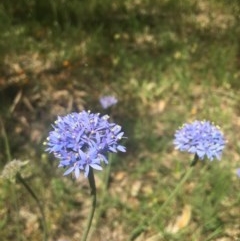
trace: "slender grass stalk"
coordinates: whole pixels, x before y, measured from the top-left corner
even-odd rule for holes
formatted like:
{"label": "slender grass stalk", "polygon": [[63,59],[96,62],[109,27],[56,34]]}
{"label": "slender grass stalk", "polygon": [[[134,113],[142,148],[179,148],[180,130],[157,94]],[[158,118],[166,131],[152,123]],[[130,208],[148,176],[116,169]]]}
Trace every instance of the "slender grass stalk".
{"label": "slender grass stalk", "polygon": [[187,181],[191,174],[194,168],[192,167],[194,166],[190,166],[190,167],[186,172],[182,179],[181,180],[175,188],[168,197],[167,199],[157,211],[150,221],[149,223],[150,225],[154,223],[154,222],[162,211],[172,200],[177,194],[185,182]]}
{"label": "slender grass stalk", "polygon": [[154,223],[159,216],[163,210],[172,200],[177,194],[185,182],[187,181],[191,174],[194,168],[194,167],[198,160],[198,156],[196,155],[195,155],[193,160],[191,163],[189,168],[184,175],[181,180],[176,186],[175,188],[171,193],[166,200],[162,205],[156,212],[154,216],[150,219],[150,221],[147,220],[135,228],[130,236],[129,241],[133,241],[139,234],[145,230]]}
{"label": "slender grass stalk", "polygon": [[107,192],[109,185],[110,173],[113,157],[113,156],[110,152],[108,155],[108,165],[106,167],[106,171],[104,177],[103,190],[101,196],[101,201],[97,210],[96,210],[94,226],[89,234],[89,240],[91,240],[92,234],[93,234],[95,230],[99,220],[103,213],[105,208],[105,201],[107,196]]}
{"label": "slender grass stalk", "polygon": [[19,211],[18,213],[19,209],[19,208],[17,196],[17,192],[15,183],[12,183],[11,181],[10,185],[10,189],[11,195],[13,202],[14,207],[16,215],[16,233],[17,241],[18,241],[22,240],[22,236],[20,230],[20,222]]}
{"label": "slender grass stalk", "polygon": [[[11,196],[13,197],[14,207],[16,213],[17,225],[16,232],[17,240],[22,240],[20,233],[20,229],[19,226],[20,220],[18,211],[19,209],[17,199],[16,191],[16,187],[14,183],[11,183],[11,187],[10,189],[12,194]],[[8,137],[6,133],[2,119],[0,117],[1,130],[5,146],[6,156],[7,156],[7,160],[9,163],[12,159],[9,144]]]}
{"label": "slender grass stalk", "polygon": [[43,240],[46,241],[48,240],[48,234],[46,222],[44,211],[43,207],[40,201],[37,196],[31,188],[27,183],[22,177],[20,173],[17,173],[16,178],[26,189],[30,194],[32,197],[36,202],[40,212],[42,219],[41,217],[41,221],[43,229]]}
{"label": "slender grass stalk", "polygon": [[[41,220],[43,228],[43,241],[47,241],[48,239],[48,234],[45,216],[43,206],[42,206],[40,201],[35,193],[32,189],[22,177],[20,173],[18,172],[16,175],[16,179],[23,185],[32,197],[36,202],[40,212],[41,216]],[[7,157],[8,162],[12,161],[11,150],[10,152],[10,147],[7,134],[4,127],[2,120],[0,118],[0,123],[2,127],[2,132],[5,144],[6,155]],[[18,211],[17,207],[18,207],[17,203],[16,202],[16,196],[14,193],[15,205],[16,211]],[[18,233],[20,233],[19,228],[18,229]],[[18,234],[17,236],[19,236]],[[15,191],[15,188],[14,189]],[[19,218],[18,219],[19,221]]]}
{"label": "slender grass stalk", "polygon": [[88,236],[88,234],[92,224],[94,214],[96,207],[96,203],[97,197],[95,181],[93,170],[90,166],[89,172],[88,179],[91,190],[92,202],[91,209],[88,217],[87,224],[82,237],[81,240],[82,241],[86,241]]}
{"label": "slender grass stalk", "polygon": [[105,197],[108,189],[110,176],[110,173],[113,159],[113,155],[110,153],[108,155],[108,164],[106,168],[104,183],[103,196],[104,197]]}
{"label": "slender grass stalk", "polygon": [[8,162],[10,162],[12,159],[10,149],[8,138],[7,133],[6,135],[6,130],[5,130],[3,122],[1,118],[0,119],[0,123],[2,128],[1,128],[4,141],[6,154]]}

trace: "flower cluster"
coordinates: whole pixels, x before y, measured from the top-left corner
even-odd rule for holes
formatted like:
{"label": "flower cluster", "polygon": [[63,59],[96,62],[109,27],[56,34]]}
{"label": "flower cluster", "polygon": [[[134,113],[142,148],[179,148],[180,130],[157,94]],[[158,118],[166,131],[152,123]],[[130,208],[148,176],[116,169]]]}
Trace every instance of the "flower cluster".
{"label": "flower cluster", "polygon": [[118,101],[116,98],[117,97],[111,96],[104,96],[100,97],[99,101],[103,109],[106,109],[116,104]]}
{"label": "flower cluster", "polygon": [[193,154],[197,155],[199,159],[203,159],[206,157],[213,161],[213,158],[221,159],[222,152],[225,146],[226,142],[222,133],[218,127],[212,124],[208,121],[197,121],[197,120],[189,124],[184,124],[183,127],[176,131],[175,135],[174,144],[176,148],[181,151],[186,151]]}
{"label": "flower cluster", "polygon": [[15,159],[9,162],[5,165],[3,170],[0,176],[0,178],[9,180],[9,181],[13,182],[15,179],[17,174],[21,172],[22,167],[28,164],[29,161],[22,161]]}
{"label": "flower cluster", "polygon": [[90,167],[98,170],[102,170],[101,163],[102,161],[108,164],[107,155],[108,152],[115,152],[119,151],[124,152],[126,151],[124,146],[117,144],[124,134],[121,130],[120,126],[113,123],[109,123],[107,115],[100,117],[100,115],[84,111],[81,112],[69,114],[63,117],[59,117],[53,126],[54,131],[50,131],[49,136],[45,144],[49,147],[45,150],[54,154],[56,158],[60,159],[59,167],[68,167],[64,174],[65,175],[73,172],[78,179],[80,171],[84,171],[86,178],[88,175]]}

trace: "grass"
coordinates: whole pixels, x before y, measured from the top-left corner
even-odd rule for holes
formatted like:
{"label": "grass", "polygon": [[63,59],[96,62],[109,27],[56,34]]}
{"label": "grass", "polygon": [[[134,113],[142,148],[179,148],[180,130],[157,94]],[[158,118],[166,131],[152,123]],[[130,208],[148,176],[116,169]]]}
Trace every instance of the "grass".
{"label": "grass", "polygon": [[[126,142],[127,154],[115,156],[113,161],[107,198],[104,198],[104,171],[95,175],[99,198],[98,204],[101,208],[101,213],[93,231],[91,241],[106,240],[126,241],[134,228],[143,221],[151,219],[174,189],[187,169],[191,156],[175,151],[172,142],[175,130],[184,123],[196,119],[208,119],[220,126],[228,140],[228,143],[221,162],[199,163],[174,200],[167,205],[153,224],[136,238],[137,241],[166,240],[230,240],[240,239],[239,226],[239,182],[234,171],[239,165],[239,56],[239,29],[238,22],[239,4],[235,0],[230,4],[226,1],[172,1],[100,1],[70,1],[63,6],[57,1],[51,6],[47,5],[47,1],[42,1],[43,5],[36,11],[33,2],[21,0],[17,6],[5,3],[0,5],[0,26],[2,34],[0,41],[1,67],[0,91],[1,101],[0,111],[10,144],[12,157],[30,161],[23,176],[43,201],[49,232],[49,240],[80,240],[90,205],[88,184],[85,178],[77,181],[67,177],[62,177],[62,170],[58,169],[56,161],[44,153],[43,143],[56,116],[83,109],[90,109],[94,112],[102,112],[97,98],[103,94],[116,94],[120,103],[111,110],[111,117],[122,126],[128,138]],[[42,240],[42,230],[39,212],[34,202],[19,183],[15,184],[17,204],[6,180],[0,180],[2,186],[0,193],[1,240]],[[183,219],[186,205],[191,206],[190,221],[175,233],[170,231],[179,216]],[[2,151],[0,155],[2,170],[6,162],[6,153]],[[22,5],[29,9],[29,14],[21,13]],[[1,151],[5,150],[3,138],[0,142]],[[40,13],[46,11],[46,16]],[[101,197],[105,200],[101,204]]]}

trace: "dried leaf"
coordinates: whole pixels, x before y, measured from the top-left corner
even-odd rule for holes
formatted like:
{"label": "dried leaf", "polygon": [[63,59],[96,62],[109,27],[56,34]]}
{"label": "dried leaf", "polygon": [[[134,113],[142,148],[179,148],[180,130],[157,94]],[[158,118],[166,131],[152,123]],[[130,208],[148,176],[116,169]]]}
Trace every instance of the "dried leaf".
{"label": "dried leaf", "polygon": [[26,235],[30,235],[35,232],[39,229],[38,216],[34,213],[33,213],[28,210],[24,208],[21,208],[19,213],[20,217],[24,220],[25,224],[25,228],[24,232]]}
{"label": "dried leaf", "polygon": [[142,185],[142,182],[138,180],[139,181],[135,181],[132,186],[131,191],[131,195],[132,197],[136,197],[138,194]]}
{"label": "dried leaf", "polygon": [[118,172],[114,175],[114,179],[117,181],[122,181],[126,176],[126,172],[120,171]]}
{"label": "dried leaf", "polygon": [[176,233],[180,230],[187,226],[191,218],[191,206],[189,205],[185,205],[184,207],[181,215],[177,217],[177,218],[174,222],[169,224],[166,231],[170,233]]}

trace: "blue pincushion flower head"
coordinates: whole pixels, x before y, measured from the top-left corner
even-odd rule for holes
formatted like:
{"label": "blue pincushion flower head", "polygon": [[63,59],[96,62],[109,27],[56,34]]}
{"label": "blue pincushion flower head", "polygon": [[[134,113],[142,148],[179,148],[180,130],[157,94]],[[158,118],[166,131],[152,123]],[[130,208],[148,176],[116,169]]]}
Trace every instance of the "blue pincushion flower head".
{"label": "blue pincushion flower head", "polygon": [[117,104],[118,101],[116,97],[114,96],[108,95],[110,96],[104,96],[100,97],[99,101],[103,109],[106,109],[116,104]]}
{"label": "blue pincushion flower head", "polygon": [[196,120],[195,122],[189,123],[184,124],[181,128],[176,131],[175,135],[174,144],[176,148],[181,151],[185,151],[197,155],[198,158],[202,160],[206,157],[211,160],[216,159],[220,160],[222,155],[223,150],[226,144],[226,141],[219,127],[216,126],[208,121],[200,121]]}
{"label": "blue pincushion flower head", "polygon": [[59,159],[59,167],[66,167],[67,169],[64,174],[65,175],[72,173],[78,178],[82,170],[87,178],[89,171],[89,167],[98,170],[102,170],[102,162],[108,164],[107,153],[112,152],[125,152],[126,148],[118,143],[123,138],[124,132],[121,131],[122,127],[114,123],[108,122],[109,116],[105,115],[101,117],[100,114],[95,114],[90,112],[82,111],[83,112],[69,114],[63,117],[58,117],[54,125],[52,125],[53,129],[49,134],[46,142],[44,143],[47,147],[46,151],[54,154],[55,157]]}

